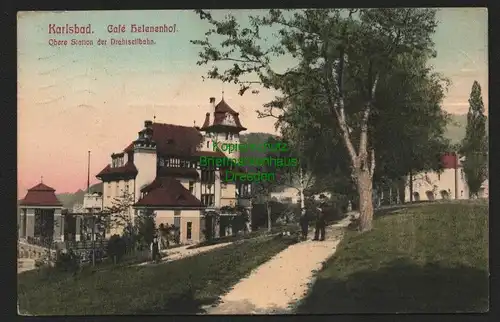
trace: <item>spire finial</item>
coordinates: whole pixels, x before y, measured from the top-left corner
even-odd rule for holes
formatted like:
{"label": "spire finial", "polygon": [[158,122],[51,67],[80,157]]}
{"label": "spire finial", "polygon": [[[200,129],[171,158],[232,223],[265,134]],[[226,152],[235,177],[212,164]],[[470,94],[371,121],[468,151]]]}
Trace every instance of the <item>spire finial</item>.
{"label": "spire finial", "polygon": [[193,122],[194,127],[196,127],[196,121],[194,119]]}
{"label": "spire finial", "polygon": [[156,115],[154,115],[153,117],[153,121],[154,123],[156,119]]}
{"label": "spire finial", "polygon": [[222,99],[224,99],[224,90],[222,90]]}

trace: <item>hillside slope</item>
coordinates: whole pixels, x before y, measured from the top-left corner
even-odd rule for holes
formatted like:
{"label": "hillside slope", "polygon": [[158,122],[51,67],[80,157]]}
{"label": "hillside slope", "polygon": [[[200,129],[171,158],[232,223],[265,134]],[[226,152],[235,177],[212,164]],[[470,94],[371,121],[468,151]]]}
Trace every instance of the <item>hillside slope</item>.
{"label": "hillside slope", "polygon": [[337,252],[325,265],[306,300],[298,306],[298,314],[374,313],[432,313],[487,312],[489,302],[489,267],[488,256],[489,242],[488,203],[479,201],[424,204],[381,210],[376,213],[373,231],[361,234],[350,230],[339,246]]}

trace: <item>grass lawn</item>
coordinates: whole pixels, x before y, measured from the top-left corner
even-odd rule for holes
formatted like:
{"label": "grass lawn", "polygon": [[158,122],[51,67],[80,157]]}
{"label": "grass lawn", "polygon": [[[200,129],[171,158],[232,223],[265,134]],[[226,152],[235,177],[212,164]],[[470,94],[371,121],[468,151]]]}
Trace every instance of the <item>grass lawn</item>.
{"label": "grass lawn", "polygon": [[347,233],[335,254],[318,274],[317,279],[308,296],[296,308],[296,313],[344,313],[477,312],[488,311],[489,301],[488,237],[488,207],[486,203],[475,202],[470,204],[460,203],[449,203],[429,204],[389,210],[382,210],[376,214],[373,231],[363,234],[351,231]]}
{"label": "grass lawn", "polygon": [[18,292],[20,308],[34,315],[81,315],[124,314],[193,314],[202,312],[201,306],[215,303],[223,293],[258,266],[291,244],[292,240],[281,238],[261,238],[248,241],[239,245],[232,245],[190,257],[157,265],[134,267],[119,267],[115,269],[91,273],[85,271],[75,276],[68,273],[30,271],[18,275]]}

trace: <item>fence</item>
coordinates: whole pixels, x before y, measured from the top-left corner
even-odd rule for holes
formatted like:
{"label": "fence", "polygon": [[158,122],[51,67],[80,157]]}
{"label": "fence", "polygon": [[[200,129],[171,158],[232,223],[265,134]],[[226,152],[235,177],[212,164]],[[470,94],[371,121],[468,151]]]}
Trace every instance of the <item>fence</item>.
{"label": "fence", "polygon": [[95,249],[95,260],[100,261],[106,257],[107,257],[107,248],[108,240],[99,240],[97,241],[66,241],[63,243],[65,250],[71,250],[80,257],[81,262],[88,262],[92,260],[92,253]]}

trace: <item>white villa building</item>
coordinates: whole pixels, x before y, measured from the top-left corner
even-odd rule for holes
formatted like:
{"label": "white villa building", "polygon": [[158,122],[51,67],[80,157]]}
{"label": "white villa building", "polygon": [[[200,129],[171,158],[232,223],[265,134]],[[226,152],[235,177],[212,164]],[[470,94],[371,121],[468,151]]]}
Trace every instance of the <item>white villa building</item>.
{"label": "white villa building", "polygon": [[[442,157],[443,170],[441,173],[433,172],[425,172],[413,175],[411,181],[409,178],[405,189],[405,202],[410,202],[410,196],[413,192],[413,201],[429,201],[443,199],[470,199],[469,190],[465,178],[461,162],[464,161],[458,155],[451,153]],[[488,198],[489,195],[488,180],[486,180],[481,189],[479,195],[480,198]],[[413,185],[412,191],[409,190],[411,185]]]}
{"label": "white villa building", "polygon": [[[205,121],[201,127],[157,123],[146,121],[136,140],[128,144],[124,150],[111,155],[111,162],[96,177],[103,182],[102,207],[105,209],[112,206],[116,197],[128,196],[134,201],[129,210],[130,218],[134,218],[138,212],[155,212],[157,224],[173,224],[180,228],[180,238],[182,243],[200,242],[204,237],[203,230],[210,229],[216,235],[222,236],[230,232],[227,227],[219,226],[211,220],[212,216],[206,216],[206,211],[219,211],[224,206],[242,206],[250,210],[251,204],[248,197],[250,185],[237,182],[222,182],[221,177],[228,168],[218,167],[200,167],[200,157],[226,157],[222,151],[214,151],[213,140],[223,143],[239,143],[239,132],[246,130],[239,121],[239,113],[235,112],[223,99],[216,105],[213,96],[210,100],[210,112],[206,112]],[[123,227],[114,227],[110,233],[120,233]],[[235,151],[229,156],[238,157],[240,151]]]}

